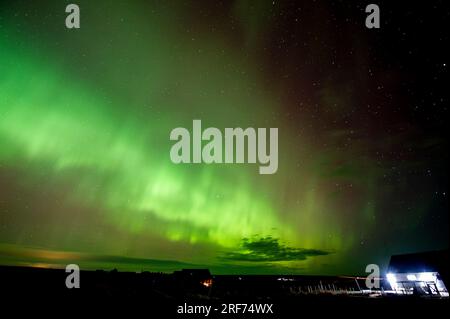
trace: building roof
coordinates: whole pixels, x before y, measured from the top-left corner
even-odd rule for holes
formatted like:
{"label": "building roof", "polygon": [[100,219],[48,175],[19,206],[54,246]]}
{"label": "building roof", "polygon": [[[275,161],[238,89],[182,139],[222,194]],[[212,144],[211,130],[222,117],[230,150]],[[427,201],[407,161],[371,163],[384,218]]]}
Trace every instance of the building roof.
{"label": "building roof", "polygon": [[446,250],[426,252],[409,254],[398,255],[394,255],[391,257],[388,269],[388,272],[395,273],[406,273],[429,272],[437,272],[443,277],[448,278],[449,260],[449,249]]}

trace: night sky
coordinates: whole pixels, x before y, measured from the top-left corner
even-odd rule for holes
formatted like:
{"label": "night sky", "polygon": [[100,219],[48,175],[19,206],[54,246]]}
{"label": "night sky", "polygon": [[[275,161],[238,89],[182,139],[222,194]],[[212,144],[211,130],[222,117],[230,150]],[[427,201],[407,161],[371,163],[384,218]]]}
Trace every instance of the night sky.
{"label": "night sky", "polygon": [[[67,1],[0,1],[0,264],[61,267],[74,262],[87,269],[170,271],[184,267],[208,267],[215,273],[364,274],[365,265],[374,263],[384,267],[392,254],[415,252],[449,247],[447,142],[446,135],[448,108],[448,35],[450,12],[443,1],[377,1],[381,12],[381,29],[365,28],[365,6],[373,2],[357,1]],[[193,119],[201,119],[203,127],[277,127],[279,132],[279,166],[275,175],[259,175],[256,164],[175,164],[170,161],[170,131],[177,127],[192,128]],[[81,29],[65,28],[65,6],[72,2],[81,8]]]}

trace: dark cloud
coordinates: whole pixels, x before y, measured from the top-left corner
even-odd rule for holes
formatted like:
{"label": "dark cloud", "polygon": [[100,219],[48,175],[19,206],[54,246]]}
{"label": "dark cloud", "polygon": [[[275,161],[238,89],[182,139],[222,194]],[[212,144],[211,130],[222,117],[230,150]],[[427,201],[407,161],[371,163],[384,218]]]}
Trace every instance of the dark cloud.
{"label": "dark cloud", "polygon": [[295,261],[304,260],[310,257],[329,255],[331,252],[316,249],[294,248],[281,244],[278,239],[270,236],[266,237],[254,239],[243,238],[240,252],[230,252],[225,254],[220,258],[225,260],[240,261],[260,262],[283,261]]}

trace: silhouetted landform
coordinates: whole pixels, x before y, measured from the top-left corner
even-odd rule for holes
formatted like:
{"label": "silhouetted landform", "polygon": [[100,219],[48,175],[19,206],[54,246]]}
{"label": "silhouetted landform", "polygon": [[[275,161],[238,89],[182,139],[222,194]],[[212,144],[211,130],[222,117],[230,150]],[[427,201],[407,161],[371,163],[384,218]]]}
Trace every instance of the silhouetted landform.
{"label": "silhouetted landform", "polygon": [[[0,276],[1,288],[11,300],[47,300],[114,301],[109,307],[114,307],[116,301],[122,302],[126,300],[140,301],[155,311],[176,315],[176,308],[182,305],[199,305],[208,304],[220,311],[224,303],[244,303],[273,304],[274,315],[286,314],[310,307],[319,307],[320,311],[332,311],[350,306],[372,307],[401,306],[410,310],[416,307],[429,307],[448,306],[448,299],[382,294],[388,288],[385,281],[381,281],[380,289],[374,290],[364,289],[365,277],[300,276],[211,275],[207,269],[184,269],[171,274],[144,272],[140,273],[111,271],[80,271],[80,288],[68,289],[65,284],[67,274],[64,269],[53,269],[0,266]],[[321,304],[334,305],[330,308],[320,308]]]}

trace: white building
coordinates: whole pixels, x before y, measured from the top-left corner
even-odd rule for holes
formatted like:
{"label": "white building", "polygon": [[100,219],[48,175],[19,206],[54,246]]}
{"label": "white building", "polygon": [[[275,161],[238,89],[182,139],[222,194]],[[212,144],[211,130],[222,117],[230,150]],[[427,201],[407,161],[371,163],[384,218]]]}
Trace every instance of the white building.
{"label": "white building", "polygon": [[448,283],[448,250],[445,251],[441,251],[421,253],[401,255],[395,255],[391,257],[390,263],[388,268],[387,279],[391,286],[393,292],[399,294],[428,296],[429,297],[450,297],[445,283]]}

